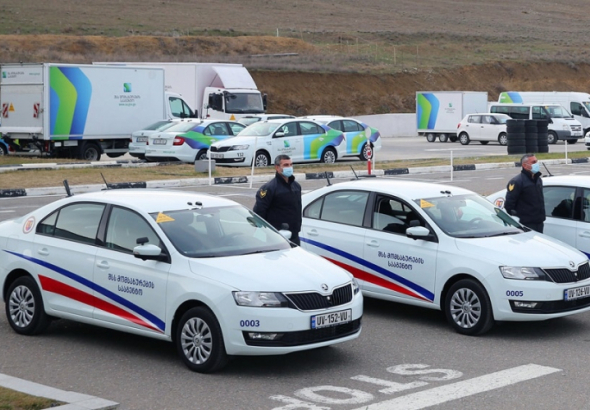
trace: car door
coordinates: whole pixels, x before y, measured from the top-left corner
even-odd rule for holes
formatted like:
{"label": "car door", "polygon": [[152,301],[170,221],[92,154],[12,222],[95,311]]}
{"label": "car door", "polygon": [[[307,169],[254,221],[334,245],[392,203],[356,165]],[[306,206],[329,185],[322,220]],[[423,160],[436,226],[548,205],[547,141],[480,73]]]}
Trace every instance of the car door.
{"label": "car door", "polygon": [[481,122],[483,117],[480,115],[470,115],[465,128],[469,136],[470,140],[475,141],[480,141],[482,137],[482,128],[483,126]]}
{"label": "car door", "polygon": [[497,140],[497,135],[496,130],[497,126],[494,117],[490,115],[481,115],[481,126],[480,131],[481,131],[479,135],[480,141],[493,141]]}
{"label": "car door", "polygon": [[95,303],[93,295],[94,282],[92,274],[97,246],[97,234],[102,217],[106,205],[89,202],[79,202],[62,207],[46,217],[37,225],[34,241],[33,256],[38,267],[37,273],[44,295],[44,301],[47,308],[83,317],[91,318]]}
{"label": "car door", "polygon": [[369,194],[367,191],[343,190],[329,193],[315,200],[304,209],[302,227],[300,234],[301,244],[303,248],[312,252],[318,254],[350,272],[356,277],[360,279],[361,287],[366,266],[363,257],[364,237],[366,229],[364,223]]}
{"label": "car door", "polygon": [[271,163],[277,155],[289,155],[294,163],[298,163],[303,162],[302,137],[298,126],[298,122],[294,121],[283,124],[275,131],[271,140]]}
{"label": "car door", "polygon": [[409,238],[406,234],[406,229],[412,226],[427,226],[423,218],[414,210],[413,206],[398,198],[387,195],[378,195],[375,199],[370,213],[371,217],[370,228],[365,232],[364,241],[364,253],[363,257],[365,265],[363,291],[372,293],[394,299],[398,298],[412,301],[433,302],[436,279],[438,245],[436,241]]}
{"label": "car door", "polygon": [[[562,241],[574,247],[578,247],[577,242],[578,237],[577,233],[580,217],[575,215],[574,210],[574,201],[576,198],[576,187],[566,186],[549,186],[545,185],[543,188],[546,217],[544,224],[544,233]],[[586,250],[590,253],[590,249]]]}
{"label": "car door", "polygon": [[577,222],[576,227],[576,233],[575,237],[576,242],[575,247],[584,253],[590,258],[590,189],[586,188],[581,188],[581,193],[576,199],[580,209],[580,218]]}
{"label": "car door", "polygon": [[125,207],[112,206],[104,234],[104,246],[97,250],[93,273],[96,286],[94,294],[98,302],[93,316],[96,320],[124,327],[155,333],[165,333],[166,313],[166,300],[168,275],[171,265],[167,262],[151,260],[142,260],[133,256],[133,249],[137,244],[137,238],[148,238],[146,243],[164,247],[158,236],[147,221],[139,214]]}

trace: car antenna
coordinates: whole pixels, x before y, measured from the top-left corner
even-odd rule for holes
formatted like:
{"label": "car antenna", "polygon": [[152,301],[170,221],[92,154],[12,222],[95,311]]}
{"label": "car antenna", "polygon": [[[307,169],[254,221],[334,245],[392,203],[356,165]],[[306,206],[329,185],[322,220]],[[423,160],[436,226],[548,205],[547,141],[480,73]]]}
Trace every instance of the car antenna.
{"label": "car antenna", "polygon": [[355,179],[357,179],[358,181],[359,178],[354,169],[351,164],[350,167],[355,177]]}
{"label": "car antenna", "polygon": [[71,192],[67,179],[62,181],[64,182],[63,183],[68,197],[70,197],[74,195]]}
{"label": "car antenna", "polygon": [[549,176],[553,176],[546,166],[545,163],[542,163],[547,172]]}
{"label": "car antenna", "polygon": [[107,190],[111,188],[110,187],[103,174],[101,172],[100,174],[106,186],[106,188]]}
{"label": "car antenna", "polygon": [[328,186],[331,186],[332,185],[329,178],[328,173],[329,172],[325,171],[325,177],[327,180]]}

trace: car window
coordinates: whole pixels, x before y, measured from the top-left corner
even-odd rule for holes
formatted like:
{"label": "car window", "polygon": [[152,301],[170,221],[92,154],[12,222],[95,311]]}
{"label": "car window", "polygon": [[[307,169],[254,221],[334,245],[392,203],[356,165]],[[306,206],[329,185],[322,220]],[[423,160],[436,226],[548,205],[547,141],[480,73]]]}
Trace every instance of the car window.
{"label": "car window", "polygon": [[239,134],[241,136],[267,136],[275,132],[279,128],[281,124],[279,123],[257,122],[243,129]]}
{"label": "car window", "polygon": [[128,253],[132,253],[134,247],[138,246],[137,239],[141,238],[145,238],[149,239],[146,243],[162,247],[159,238],[145,219],[138,214],[128,209],[115,206],[111,212],[107,226],[105,245],[107,248]]}
{"label": "car window", "polygon": [[231,131],[231,135],[236,135],[246,127],[242,124],[238,123],[227,123]]}
{"label": "car window", "polygon": [[41,234],[54,236],[63,239],[71,240],[84,243],[95,244],[98,229],[103,213],[105,206],[100,204],[88,203],[75,203],[61,208],[42,220],[37,227],[37,233]]}
{"label": "car window", "polygon": [[182,99],[175,97],[169,97],[169,100],[171,112],[174,117],[183,118],[190,118],[192,113],[190,109]]}
{"label": "car window", "polygon": [[420,219],[408,204],[402,202],[402,201],[389,197],[379,196],[375,202],[375,207],[373,211],[372,229],[401,234],[405,234],[406,229],[410,227],[410,221],[415,220],[420,220],[420,225],[424,225]]}
{"label": "car window", "polygon": [[514,119],[529,119],[529,113],[530,107],[526,106],[510,106],[512,107],[507,107],[509,111],[508,112],[509,115]]}
{"label": "car window", "polygon": [[470,115],[468,121],[470,123],[480,123],[481,121],[481,116],[479,115]]}
{"label": "car window", "polygon": [[295,122],[291,122],[280,126],[277,132],[282,132],[285,134],[282,136],[276,136],[275,134],[274,138],[286,137],[290,137],[298,135],[297,127],[297,123]]}
{"label": "car window", "polygon": [[315,201],[306,208],[303,216],[320,219],[326,221],[358,226],[362,226],[366,207],[368,199],[368,193],[360,191],[338,191],[326,195],[326,196]]}
{"label": "car window", "polygon": [[585,222],[590,222],[590,189],[583,189],[581,201],[582,202],[581,211],[581,220]]}
{"label": "car window", "polygon": [[350,120],[343,120],[343,129],[340,131],[348,132],[363,131],[364,129],[360,124],[354,121]]}
{"label": "car window", "polygon": [[573,219],[573,206],[576,188],[574,187],[552,186],[544,186],[543,189],[546,216],[556,217],[560,218]]}
{"label": "car window", "polygon": [[301,134],[304,135],[309,135],[322,134],[325,132],[321,127],[316,124],[308,122],[300,122]]}
{"label": "car window", "polygon": [[331,128],[340,131],[344,131],[344,126],[341,120],[335,120],[337,121],[333,121],[328,124],[327,125]]}
{"label": "car window", "polygon": [[213,123],[206,127],[206,128],[203,133],[205,135],[229,135],[229,132],[227,127],[225,123]]}

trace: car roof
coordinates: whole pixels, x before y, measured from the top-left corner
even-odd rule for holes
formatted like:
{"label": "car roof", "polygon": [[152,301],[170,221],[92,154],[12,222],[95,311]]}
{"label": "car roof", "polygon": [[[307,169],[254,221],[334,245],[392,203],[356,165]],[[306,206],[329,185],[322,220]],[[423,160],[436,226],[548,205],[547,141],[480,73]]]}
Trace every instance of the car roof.
{"label": "car roof", "polygon": [[510,118],[512,118],[506,114],[502,113],[493,113],[485,112],[483,113],[471,113],[466,115],[466,116],[477,115],[483,115],[498,116],[502,116]]}
{"label": "car roof", "polygon": [[195,203],[200,202],[203,208],[238,205],[235,201],[220,197],[206,194],[184,191],[161,190],[147,189],[110,189],[89,193],[79,194],[66,198],[66,202],[79,201],[93,201],[102,202],[135,208],[148,213],[186,209],[194,209]]}
{"label": "car roof", "polygon": [[338,183],[331,185],[328,189],[334,190],[335,189],[342,190],[347,189],[364,190],[393,195],[408,198],[413,200],[423,198],[432,198],[447,195],[447,191],[454,195],[471,194],[475,194],[473,191],[455,186],[411,180],[399,180],[383,178],[361,178],[361,179]]}
{"label": "car roof", "polygon": [[562,175],[558,176],[547,176],[543,177],[543,185],[556,185],[575,186],[586,187],[590,188],[590,175]]}

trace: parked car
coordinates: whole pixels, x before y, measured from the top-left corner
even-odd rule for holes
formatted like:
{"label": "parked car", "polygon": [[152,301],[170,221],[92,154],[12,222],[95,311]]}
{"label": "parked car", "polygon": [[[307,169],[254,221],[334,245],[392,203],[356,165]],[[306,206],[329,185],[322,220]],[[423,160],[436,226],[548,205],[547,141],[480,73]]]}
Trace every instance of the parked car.
{"label": "parked car", "polygon": [[497,142],[501,145],[506,146],[507,144],[506,121],[512,118],[506,114],[490,113],[479,113],[466,115],[457,126],[457,133],[459,142],[463,145],[467,145],[472,141],[479,141],[483,146],[491,142]]}
{"label": "parked car", "polygon": [[[590,176],[578,175],[566,175],[564,176],[551,176],[543,178],[543,188],[546,217],[543,233],[560,240],[579,250],[590,257]],[[503,208],[506,195],[506,189],[487,196],[487,199],[498,207]]]}
{"label": "parked car", "polygon": [[560,241],[529,230],[478,194],[460,187],[406,180],[370,178],[329,185],[303,195],[303,221],[300,237],[303,248],[318,254],[351,272],[358,279],[364,296],[435,309],[443,310],[450,325],[459,333],[470,335],[482,334],[492,327],[494,321],[538,321],[590,311],[590,268],[587,256]]}
{"label": "parked car", "polygon": [[148,140],[149,136],[160,131],[163,131],[173,125],[179,120],[169,119],[164,120],[158,121],[140,130],[138,130],[132,133],[129,145],[129,154],[134,157],[141,159],[145,159],[145,150]]}
{"label": "parked car", "polygon": [[234,166],[251,166],[253,159],[257,167],[269,166],[277,155],[282,154],[289,155],[294,163],[310,162],[317,161],[327,163],[334,163],[339,158],[338,153],[343,149],[341,145],[344,141],[344,134],[327,126],[311,120],[295,119],[281,119],[254,123],[239,133],[237,137],[230,140],[221,141],[211,144],[211,158],[215,160],[217,165]]}
{"label": "parked car", "polygon": [[347,272],[289,242],[285,237],[291,234],[286,231],[280,233],[251,211],[229,199],[191,192],[134,189],[130,190],[108,190],[67,197],[44,206],[22,217],[0,223],[0,300],[5,301],[6,319],[13,330],[23,336],[41,333],[54,319],[61,318],[173,342],[182,360],[191,370],[206,373],[221,369],[232,355],[277,355],[327,346],[357,338],[361,331],[363,300],[356,280]]}
{"label": "parked car", "polygon": [[148,161],[179,161],[189,163],[193,163],[198,160],[202,160],[207,159],[207,151],[212,143],[234,137],[242,130],[246,128],[244,125],[238,122],[226,120],[184,120],[161,132],[152,134],[149,138],[145,156]]}
{"label": "parked car", "polygon": [[259,114],[255,115],[247,115],[238,119],[239,122],[247,126],[260,121],[265,121],[269,120],[280,119],[295,118],[295,116],[286,114]]}
{"label": "parked car", "polygon": [[[341,156],[356,156],[363,161],[368,161],[375,153],[381,149],[381,135],[378,130],[356,119],[336,116],[328,116],[319,115],[313,116],[300,117],[311,119],[323,124],[327,124],[330,128],[342,131],[345,137],[345,144],[342,145],[346,149],[338,154]],[[371,156],[367,155],[370,151]]]}

